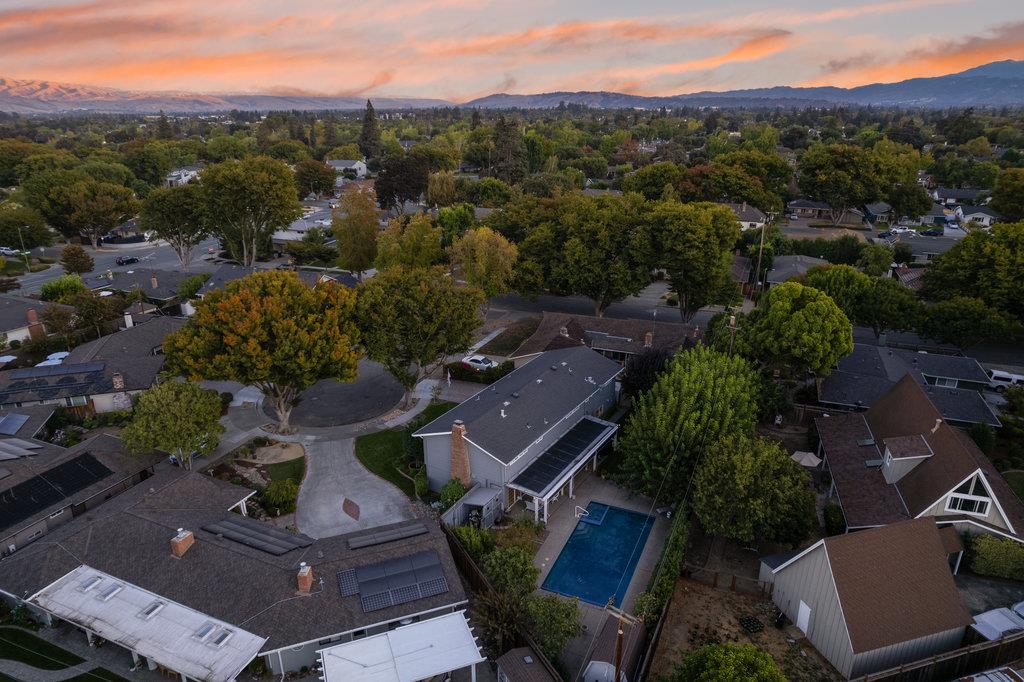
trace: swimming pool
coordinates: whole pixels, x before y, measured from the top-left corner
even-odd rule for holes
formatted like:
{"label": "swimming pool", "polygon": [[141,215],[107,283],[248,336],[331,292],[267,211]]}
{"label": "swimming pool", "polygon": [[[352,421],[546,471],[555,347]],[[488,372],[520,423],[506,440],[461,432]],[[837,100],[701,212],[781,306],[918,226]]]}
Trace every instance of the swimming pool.
{"label": "swimming pool", "polygon": [[644,547],[654,520],[652,516],[592,501],[587,507],[589,514],[580,518],[573,532],[561,551],[542,585],[542,589],[568,596],[576,596],[582,601],[601,606],[606,605],[609,597],[614,596],[614,606],[620,606]]}

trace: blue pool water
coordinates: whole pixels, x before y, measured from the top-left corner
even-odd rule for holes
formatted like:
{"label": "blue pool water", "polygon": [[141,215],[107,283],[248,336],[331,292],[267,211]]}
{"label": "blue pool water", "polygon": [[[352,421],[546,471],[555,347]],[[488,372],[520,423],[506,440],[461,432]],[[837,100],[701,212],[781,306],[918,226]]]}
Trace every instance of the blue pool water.
{"label": "blue pool water", "polygon": [[587,508],[590,515],[581,517],[542,585],[542,589],[578,598],[582,601],[603,607],[613,595],[615,606],[620,606],[642,552],[653,523],[653,517],[643,514],[591,501]]}

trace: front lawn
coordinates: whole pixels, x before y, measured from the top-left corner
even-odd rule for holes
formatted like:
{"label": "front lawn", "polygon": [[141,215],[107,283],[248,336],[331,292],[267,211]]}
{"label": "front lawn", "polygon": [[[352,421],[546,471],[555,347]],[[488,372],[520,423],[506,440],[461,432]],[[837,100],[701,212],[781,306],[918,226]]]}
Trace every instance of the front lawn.
{"label": "front lawn", "polygon": [[1003,477],[1021,500],[1024,501],[1024,471],[1018,470],[1003,473]]}
{"label": "front lawn", "polygon": [[[443,401],[434,401],[407,426],[360,436],[355,440],[355,456],[365,467],[376,475],[396,485],[411,499],[416,499],[413,481],[398,470],[395,466],[405,460],[407,443],[411,438],[412,432],[454,407],[454,403]],[[422,445],[417,440],[409,446],[416,446],[421,453]]]}
{"label": "front lawn", "polygon": [[266,465],[266,470],[271,480],[277,480],[292,479],[296,484],[301,484],[303,480],[305,468],[305,457],[299,457],[290,460]]}
{"label": "front lawn", "polygon": [[48,670],[59,670],[84,662],[82,658],[31,633],[16,628],[4,627],[0,629],[0,657],[20,662],[38,668]]}
{"label": "front lawn", "polygon": [[541,317],[531,316],[517,321],[507,326],[503,332],[479,349],[480,354],[508,357],[513,352],[530,336],[536,331],[541,321]]}

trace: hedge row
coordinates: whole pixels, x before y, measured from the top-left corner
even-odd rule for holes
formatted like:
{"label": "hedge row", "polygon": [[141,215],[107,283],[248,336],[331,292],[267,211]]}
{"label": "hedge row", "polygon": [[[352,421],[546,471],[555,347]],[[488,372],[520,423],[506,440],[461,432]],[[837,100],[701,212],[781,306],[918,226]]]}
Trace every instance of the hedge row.
{"label": "hedge row", "polygon": [[634,609],[637,616],[643,618],[648,624],[656,621],[672,594],[675,584],[683,569],[689,529],[689,516],[682,510],[677,510],[664,545],[663,550],[648,588],[637,596]]}
{"label": "hedge row", "polygon": [[515,369],[514,361],[506,361],[496,367],[481,371],[476,370],[465,366],[460,362],[456,362],[446,365],[446,368],[453,380],[467,381],[485,384],[491,384],[508,374]]}
{"label": "hedge row", "polygon": [[1020,580],[1024,573],[1024,545],[1012,540],[988,535],[978,535],[971,542],[971,558],[970,569],[976,574],[1016,580]]}

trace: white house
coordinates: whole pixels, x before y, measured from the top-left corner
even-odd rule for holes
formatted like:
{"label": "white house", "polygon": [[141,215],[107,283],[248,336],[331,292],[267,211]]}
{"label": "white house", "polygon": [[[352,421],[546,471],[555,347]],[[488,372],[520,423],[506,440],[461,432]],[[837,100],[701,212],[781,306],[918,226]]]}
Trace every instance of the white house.
{"label": "white house", "polygon": [[985,228],[990,227],[1002,217],[988,206],[977,206],[963,205],[956,208],[955,213],[962,223],[966,224],[972,222]]}
{"label": "white house", "polygon": [[863,676],[959,648],[971,619],[953,580],[949,562],[950,554],[958,555],[962,548],[955,532],[937,527],[934,519],[924,518],[855,533],[825,538],[793,556],[764,557],[759,578],[772,586],[772,599],[779,609],[800,629],[815,648],[847,679]]}
{"label": "white house", "polygon": [[758,229],[763,228],[767,221],[767,216],[757,208],[744,202],[742,204],[738,203],[725,203],[721,204],[732,210],[740,224],[741,230]]}
{"label": "white house", "polygon": [[364,160],[327,160],[326,163],[337,171],[338,177],[337,183],[340,185],[345,176],[353,176],[357,179],[365,178],[367,174],[367,166]]}
{"label": "white house", "polygon": [[168,173],[165,178],[165,186],[172,187],[188,184],[197,178],[203,167],[200,165],[191,165],[175,169]]}

